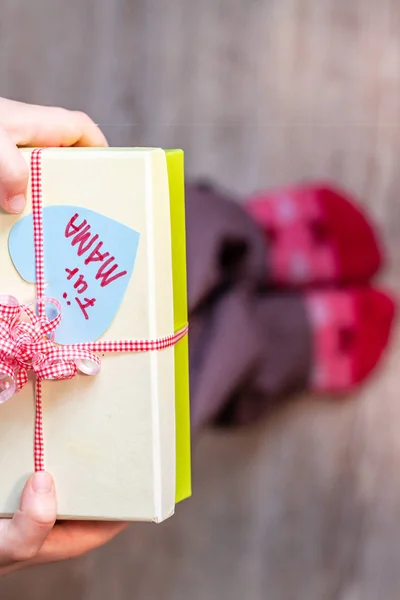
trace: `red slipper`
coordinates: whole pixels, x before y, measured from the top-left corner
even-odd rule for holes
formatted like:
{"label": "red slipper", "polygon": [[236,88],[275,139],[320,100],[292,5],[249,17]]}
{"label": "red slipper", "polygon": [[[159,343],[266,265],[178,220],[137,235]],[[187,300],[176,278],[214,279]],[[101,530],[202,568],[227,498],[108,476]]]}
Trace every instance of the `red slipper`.
{"label": "red slipper", "polygon": [[346,392],[360,384],[372,371],[379,361],[388,343],[395,311],[395,303],[390,297],[381,291],[366,286],[357,288],[312,292],[305,295],[306,303],[312,331],[314,360],[312,371],[310,375],[310,388],[318,391],[331,392]]}
{"label": "red slipper", "polygon": [[371,224],[356,201],[349,197],[344,193],[323,183],[316,183],[257,194],[249,199],[245,206],[264,231],[268,242],[267,261],[268,276],[273,283],[280,286],[302,286],[316,284],[337,283],[337,284],[366,282],[376,274],[382,263],[382,253],[376,235]]}

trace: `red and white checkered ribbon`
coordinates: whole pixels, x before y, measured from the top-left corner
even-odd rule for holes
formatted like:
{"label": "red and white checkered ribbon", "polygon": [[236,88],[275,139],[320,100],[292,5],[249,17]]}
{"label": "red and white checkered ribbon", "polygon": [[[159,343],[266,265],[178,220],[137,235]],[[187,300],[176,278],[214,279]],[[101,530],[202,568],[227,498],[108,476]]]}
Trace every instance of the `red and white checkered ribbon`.
{"label": "red and white checkered ribbon", "polygon": [[[45,297],[43,216],[42,211],[42,180],[41,155],[43,148],[32,151],[31,160],[32,203],[37,291],[37,300],[30,306],[20,305],[17,299],[9,295],[0,295],[0,404],[9,399],[28,382],[28,371],[33,371],[36,377],[34,460],[35,471],[44,470],[44,448],[42,394],[41,381],[46,380],[61,380],[70,379],[79,373],[95,376],[100,370],[101,361],[95,353],[129,353],[158,351],[174,346],[187,334],[188,325],[174,334],[154,340],[141,340],[101,341],[61,346],[54,342],[55,331],[62,318],[61,305],[56,299]],[[45,307],[49,304],[56,308],[56,316],[51,319],[47,317]]]}

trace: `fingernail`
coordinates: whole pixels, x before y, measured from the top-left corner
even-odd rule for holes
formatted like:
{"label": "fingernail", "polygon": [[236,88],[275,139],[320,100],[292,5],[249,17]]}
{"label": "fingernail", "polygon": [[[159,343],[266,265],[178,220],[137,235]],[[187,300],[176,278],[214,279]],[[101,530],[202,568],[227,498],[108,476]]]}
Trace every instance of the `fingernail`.
{"label": "fingernail", "polygon": [[19,194],[9,198],[7,203],[9,208],[10,212],[14,213],[18,213],[22,212],[25,206],[25,197],[23,194]]}
{"label": "fingernail", "polygon": [[32,481],[32,486],[33,490],[37,493],[42,494],[50,493],[53,489],[53,479],[48,473],[44,472],[38,472],[33,475]]}

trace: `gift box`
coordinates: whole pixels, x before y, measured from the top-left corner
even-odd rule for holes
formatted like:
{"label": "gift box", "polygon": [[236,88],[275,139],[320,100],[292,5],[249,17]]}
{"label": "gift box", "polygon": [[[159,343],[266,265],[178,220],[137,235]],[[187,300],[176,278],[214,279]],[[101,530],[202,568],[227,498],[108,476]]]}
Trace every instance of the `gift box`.
{"label": "gift box", "polygon": [[7,517],[15,512],[24,483],[33,470],[45,469],[53,474],[57,487],[59,519],[136,520],[160,522],[173,514],[176,503],[190,496],[190,443],[183,152],[175,150],[128,148],[49,148],[21,151],[31,169],[26,208],[22,215],[0,214],[1,295],[0,300],[0,514]]}

